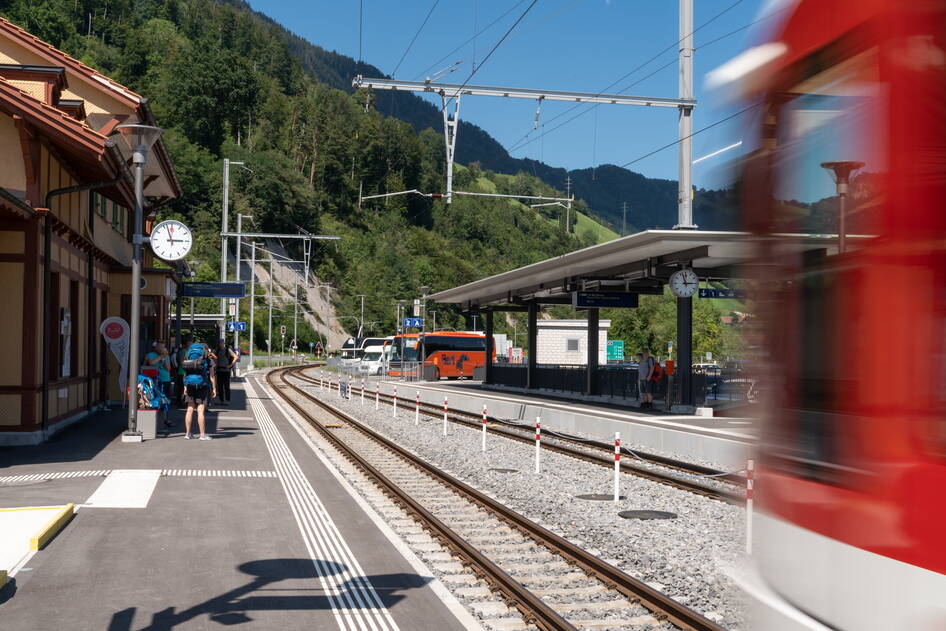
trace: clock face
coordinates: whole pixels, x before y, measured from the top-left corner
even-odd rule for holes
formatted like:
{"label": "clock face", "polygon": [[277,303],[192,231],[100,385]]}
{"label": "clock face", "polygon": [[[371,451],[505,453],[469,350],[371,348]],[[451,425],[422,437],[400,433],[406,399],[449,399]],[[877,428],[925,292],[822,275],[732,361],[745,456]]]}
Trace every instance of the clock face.
{"label": "clock face", "polygon": [[175,261],[184,258],[191,249],[193,236],[190,230],[183,224],[175,220],[169,220],[160,223],[153,229],[150,238],[150,245],[156,256],[165,261]]}
{"label": "clock face", "polygon": [[669,282],[671,291],[675,296],[684,298],[691,297],[696,293],[699,286],[699,280],[695,272],[691,269],[687,268],[678,271],[671,275]]}

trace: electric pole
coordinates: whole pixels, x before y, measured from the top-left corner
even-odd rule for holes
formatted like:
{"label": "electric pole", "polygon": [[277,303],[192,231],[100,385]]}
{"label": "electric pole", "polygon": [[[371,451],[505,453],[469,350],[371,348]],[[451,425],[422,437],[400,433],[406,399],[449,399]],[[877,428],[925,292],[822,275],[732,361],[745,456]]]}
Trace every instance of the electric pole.
{"label": "electric pole", "polygon": [[627,202],[625,200],[623,204],[622,229],[621,236],[627,236],[626,226]]}
{"label": "electric pole", "polygon": [[566,179],[566,197],[570,200],[566,202],[566,233],[571,233],[570,221],[571,199],[570,186],[571,188],[571,179],[569,174]]}

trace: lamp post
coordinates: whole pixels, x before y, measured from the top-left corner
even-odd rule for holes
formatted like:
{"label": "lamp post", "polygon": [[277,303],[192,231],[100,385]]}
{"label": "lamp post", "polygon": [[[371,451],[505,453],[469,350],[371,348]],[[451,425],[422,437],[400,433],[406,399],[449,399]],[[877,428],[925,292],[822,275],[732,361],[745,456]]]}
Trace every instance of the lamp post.
{"label": "lamp post", "polygon": [[827,171],[836,185],[836,191],[839,197],[838,226],[839,241],[838,246],[839,254],[843,254],[846,250],[846,200],[850,176],[856,171],[864,167],[865,163],[858,161],[834,161],[821,163],[821,167]]}
{"label": "lamp post", "polygon": [[[239,166],[252,173],[252,171],[245,166],[243,162],[229,160],[225,157],[223,167],[223,184],[222,207],[222,227],[221,231],[224,235],[228,230],[229,186],[229,180],[230,166]],[[227,240],[227,236],[221,236],[221,252],[220,275],[220,282],[226,282],[228,250]],[[227,312],[226,305],[226,298],[221,298],[221,324],[220,337],[225,337]]]}
{"label": "lamp post", "polygon": [[422,311],[423,315],[422,324],[422,333],[426,332],[426,322],[427,318],[426,303],[426,298],[431,287],[429,286],[423,285],[416,288],[421,292],[422,296]]}
{"label": "lamp post", "polygon": [[[237,233],[236,252],[235,275],[235,279],[238,283],[241,279],[241,253],[242,239],[240,235],[242,234],[242,222],[243,218],[253,219],[253,216],[241,213],[237,213]],[[239,332],[234,325],[233,345],[235,350],[239,353]],[[234,319],[234,323],[239,319],[239,312],[240,300],[236,298],[236,305]]]}
{"label": "lamp post", "polygon": [[[144,195],[144,170],[150,149],[160,136],[163,130],[154,126],[134,124],[124,124],[116,127],[131,151],[135,178],[135,197],[131,291],[131,300],[128,385],[128,428],[125,433],[133,441],[141,441],[141,434],[137,429],[137,377],[139,369],[140,315],[140,302],[142,254],[141,247],[145,240],[142,234]],[[131,377],[133,369],[135,377]]]}

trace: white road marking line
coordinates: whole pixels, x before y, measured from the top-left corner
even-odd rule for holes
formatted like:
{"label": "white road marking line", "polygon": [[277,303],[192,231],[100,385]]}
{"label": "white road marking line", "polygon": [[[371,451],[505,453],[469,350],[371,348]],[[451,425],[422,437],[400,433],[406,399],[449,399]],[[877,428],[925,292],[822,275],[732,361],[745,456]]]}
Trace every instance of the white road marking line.
{"label": "white road marking line", "polygon": [[89,507],[106,508],[146,508],[159,478],[162,470],[113,470],[84,504]]}
{"label": "white road marking line", "polygon": [[[276,466],[276,470],[310,551],[318,550],[320,558],[313,557],[317,567],[321,566],[320,578],[327,590],[334,612],[338,604],[342,617],[337,619],[340,625],[344,622],[348,627],[378,631],[385,629],[397,630],[397,625],[368,580],[361,566],[295,459],[261,401],[255,398],[255,390],[249,381],[245,385],[248,394],[255,399],[251,403],[265,441]],[[340,572],[329,572],[324,561],[333,561],[345,569]],[[344,603],[339,602],[339,595]]]}

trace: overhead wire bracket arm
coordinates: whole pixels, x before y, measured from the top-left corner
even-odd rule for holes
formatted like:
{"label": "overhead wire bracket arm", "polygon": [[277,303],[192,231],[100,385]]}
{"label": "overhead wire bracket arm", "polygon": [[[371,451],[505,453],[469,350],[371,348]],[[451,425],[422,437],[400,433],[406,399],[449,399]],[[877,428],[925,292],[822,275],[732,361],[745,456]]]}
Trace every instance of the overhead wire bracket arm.
{"label": "overhead wire bracket arm", "polygon": [[649,97],[628,95],[517,88],[455,84],[426,81],[403,81],[381,78],[365,78],[359,75],[353,79],[352,84],[355,88],[367,87],[373,89],[436,93],[452,97],[460,95],[494,96],[535,100],[539,99],[580,103],[593,103],[677,108],[682,106],[693,107],[698,103],[694,98],[684,98]]}

